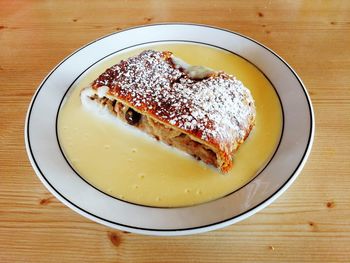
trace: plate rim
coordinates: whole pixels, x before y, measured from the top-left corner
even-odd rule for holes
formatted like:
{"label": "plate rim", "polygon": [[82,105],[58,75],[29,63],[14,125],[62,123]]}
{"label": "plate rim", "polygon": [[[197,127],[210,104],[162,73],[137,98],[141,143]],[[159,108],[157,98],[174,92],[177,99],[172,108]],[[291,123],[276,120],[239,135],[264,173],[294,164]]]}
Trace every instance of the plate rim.
{"label": "plate rim", "polygon": [[[251,38],[240,33],[217,27],[203,24],[187,23],[157,23],[155,24],[141,25],[124,29],[119,31],[108,34],[90,42],[71,53],[62,60],[48,73],[35,92],[29,105],[26,116],[24,133],[26,150],[31,164],[40,180],[51,193],[62,202],[76,212],[92,220],[107,226],[141,234],[160,235],[180,235],[198,233],[216,229],[238,222],[250,216],[263,209],[279,197],[294,181],[300,173],[306,162],[311,151],[313,143],[315,130],[315,124],[314,113],[310,97],[303,82],[293,68],[280,56],[272,50],[259,42]],[[123,32],[135,29],[156,26],[169,26],[167,25],[194,26],[211,28],[240,36],[251,41],[267,50],[281,61],[296,78],[300,85],[307,101],[310,117],[310,131],[308,137],[308,141],[303,155],[298,164],[288,179],[275,192],[255,206],[239,214],[227,219],[221,221],[206,225],[187,228],[167,229],[153,229],[126,225],[109,220],[90,213],[72,202],[58,191],[46,178],[35,160],[33,153],[30,147],[29,134],[29,130],[28,126],[31,112],[36,98],[39,92],[51,75],[67,60],[81,50],[96,42],[113,35]]]}

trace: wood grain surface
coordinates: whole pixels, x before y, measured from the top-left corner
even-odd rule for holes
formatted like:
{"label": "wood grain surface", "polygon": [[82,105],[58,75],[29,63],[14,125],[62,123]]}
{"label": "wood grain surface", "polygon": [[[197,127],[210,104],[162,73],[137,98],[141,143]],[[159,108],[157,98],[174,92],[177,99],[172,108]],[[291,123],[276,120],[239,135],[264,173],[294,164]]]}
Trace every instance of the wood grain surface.
{"label": "wood grain surface", "polygon": [[[0,0],[0,81],[1,85],[0,108],[0,262],[350,262],[350,1],[218,1],[32,1],[9,1]],[[275,202],[267,208],[244,221],[223,229],[198,235],[181,237],[150,237],[116,231],[88,220],[63,205],[48,192],[36,176],[28,160],[24,145],[24,123],[26,111],[33,94],[43,78],[59,61],[81,46],[106,34],[136,25],[170,21],[201,23],[217,26],[242,33],[263,43],[285,58],[302,78],[311,96],[316,116],[316,132],[314,146],[310,157],[303,171],[292,187]]]}

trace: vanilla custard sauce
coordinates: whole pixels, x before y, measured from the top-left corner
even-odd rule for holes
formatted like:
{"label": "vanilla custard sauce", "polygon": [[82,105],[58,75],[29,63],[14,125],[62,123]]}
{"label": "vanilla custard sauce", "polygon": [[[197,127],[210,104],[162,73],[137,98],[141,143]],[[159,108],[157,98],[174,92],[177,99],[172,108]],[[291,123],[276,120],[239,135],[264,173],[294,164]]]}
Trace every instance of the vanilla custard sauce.
{"label": "vanilla custard sauce", "polygon": [[[280,138],[282,126],[282,112],[278,97],[272,85],[256,67],[240,57],[229,52],[203,45],[186,43],[165,43],[167,44],[148,45],[124,51],[104,60],[93,67],[80,78],[73,86],[66,97],[59,114],[58,123],[58,134],[60,144],[68,160],[80,176],[102,191],[123,200],[144,205],[166,207],[186,206],[205,202],[219,198],[234,191],[250,181],[266,164],[274,153]],[[196,160],[190,156],[161,143],[133,127],[112,118],[107,118],[83,107],[79,95],[81,90],[88,85],[109,67],[131,56],[136,55],[145,49],[168,50],[191,65],[201,65],[217,70],[222,70],[237,77],[251,92],[256,104],[256,124],[247,140],[239,149],[234,158],[234,168],[227,174],[220,174],[219,171]]]}

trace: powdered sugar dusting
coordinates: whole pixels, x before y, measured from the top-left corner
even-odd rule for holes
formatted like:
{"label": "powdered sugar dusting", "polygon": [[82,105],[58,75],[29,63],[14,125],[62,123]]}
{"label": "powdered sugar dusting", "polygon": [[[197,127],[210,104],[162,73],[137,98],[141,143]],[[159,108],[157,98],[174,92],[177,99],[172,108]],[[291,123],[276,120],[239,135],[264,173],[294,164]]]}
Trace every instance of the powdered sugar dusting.
{"label": "powdered sugar dusting", "polygon": [[229,152],[234,151],[234,144],[243,142],[249,132],[255,117],[255,108],[253,99],[248,89],[237,79],[222,72],[217,72],[208,78],[200,80],[190,78],[181,67],[176,68],[169,52],[160,52],[148,50],[135,57],[130,58],[106,70],[92,85],[95,90],[105,86],[109,87],[109,94],[113,95],[126,102],[141,112],[145,112],[162,122],[174,125],[201,139],[206,141],[210,144],[219,145],[220,149]]}

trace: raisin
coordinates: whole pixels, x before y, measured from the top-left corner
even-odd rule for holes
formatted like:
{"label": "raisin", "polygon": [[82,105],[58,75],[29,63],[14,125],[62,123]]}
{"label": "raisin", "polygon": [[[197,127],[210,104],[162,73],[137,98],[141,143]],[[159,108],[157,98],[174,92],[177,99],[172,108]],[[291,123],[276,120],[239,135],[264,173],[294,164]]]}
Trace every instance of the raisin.
{"label": "raisin", "polygon": [[139,124],[137,123],[139,122],[141,118],[141,114],[137,112],[130,108],[126,111],[125,116],[125,118],[128,123],[128,124],[133,125]]}

